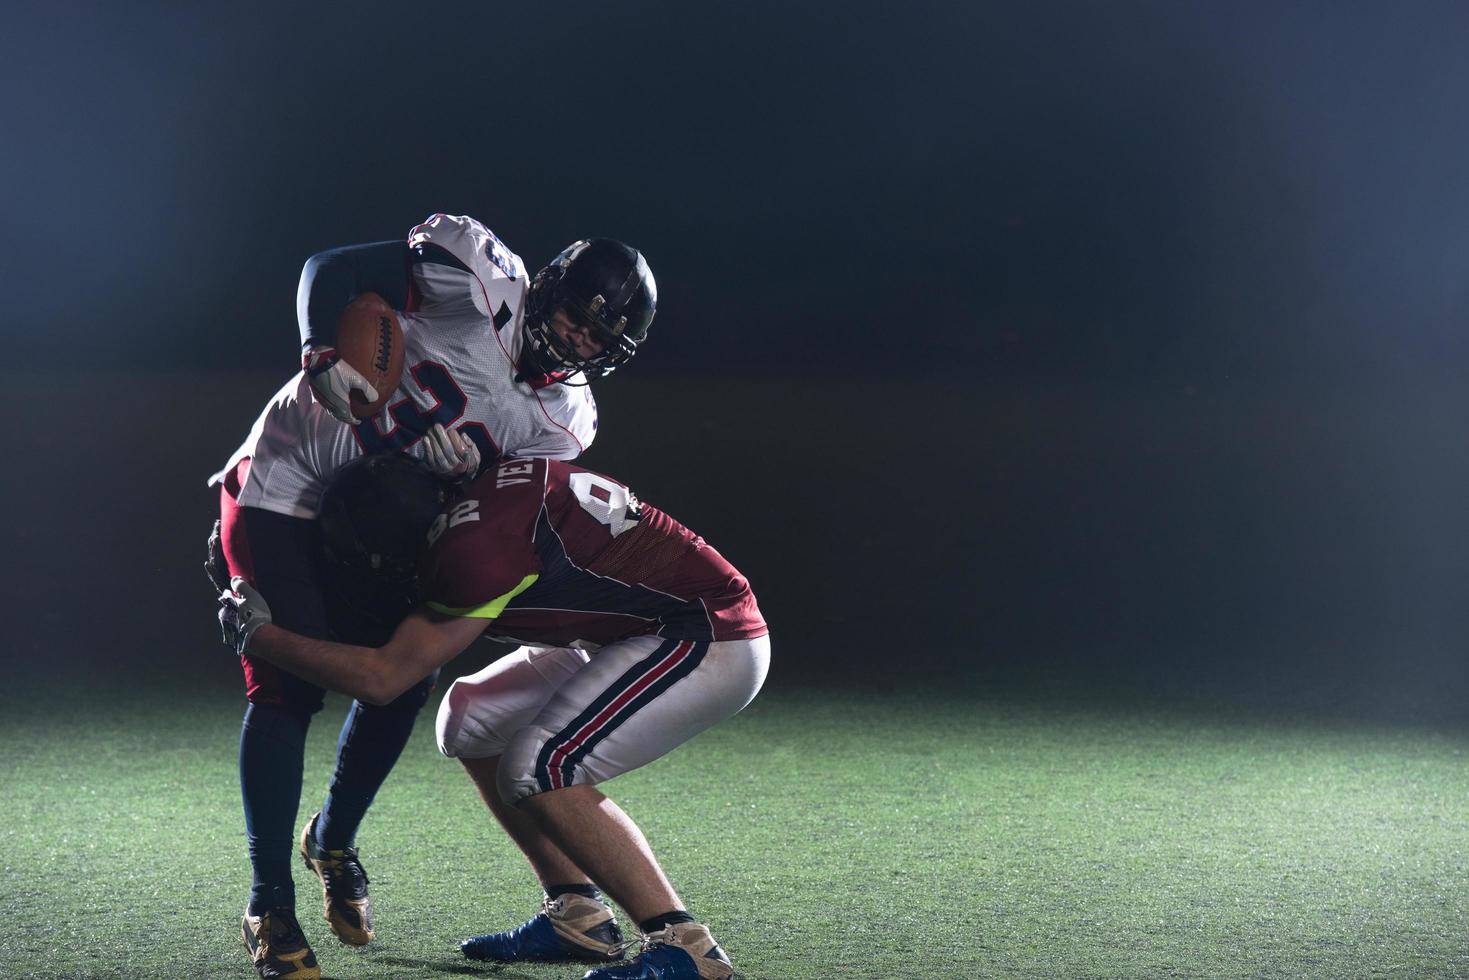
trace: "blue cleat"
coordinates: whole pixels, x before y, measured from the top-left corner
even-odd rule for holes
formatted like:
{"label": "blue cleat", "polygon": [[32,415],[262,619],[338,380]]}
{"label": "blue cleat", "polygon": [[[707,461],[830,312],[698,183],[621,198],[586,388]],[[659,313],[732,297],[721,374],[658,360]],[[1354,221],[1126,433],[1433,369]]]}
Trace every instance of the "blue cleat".
{"label": "blue cleat", "polygon": [[551,962],[580,961],[603,962],[621,960],[625,948],[622,935],[610,908],[602,902],[572,893],[553,899],[546,898],[541,912],[523,924],[509,931],[475,936],[460,943],[461,952],[469,959],[489,961]]}
{"label": "blue cleat", "polygon": [[677,924],[643,937],[644,949],[639,956],[625,964],[603,967],[586,972],[582,980],[726,980],[733,975],[731,961],[713,939],[707,927],[695,923]]}

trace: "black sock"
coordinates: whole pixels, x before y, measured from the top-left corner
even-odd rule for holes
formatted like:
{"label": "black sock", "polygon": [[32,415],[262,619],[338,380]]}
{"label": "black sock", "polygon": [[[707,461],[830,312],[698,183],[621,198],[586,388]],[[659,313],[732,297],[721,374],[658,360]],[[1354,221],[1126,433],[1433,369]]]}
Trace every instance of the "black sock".
{"label": "black sock", "polygon": [[249,915],[258,916],[268,912],[288,911],[294,914],[294,898],[293,889],[284,886],[256,886],[252,891],[246,911]]}
{"label": "black sock", "polygon": [[639,930],[646,935],[659,931],[669,926],[677,924],[693,923],[697,921],[686,910],[675,910],[654,917],[639,923]]}
{"label": "black sock", "polygon": [[547,898],[554,900],[566,894],[574,894],[595,900],[601,900],[601,893],[593,884],[558,884],[545,887]]}
{"label": "black sock", "polygon": [[295,823],[301,792],[305,737],[311,719],[308,710],[280,705],[251,703],[247,707],[242,724],[239,748],[239,765],[248,852],[254,876],[248,910],[253,916],[272,908],[295,908],[291,871],[296,830]]}

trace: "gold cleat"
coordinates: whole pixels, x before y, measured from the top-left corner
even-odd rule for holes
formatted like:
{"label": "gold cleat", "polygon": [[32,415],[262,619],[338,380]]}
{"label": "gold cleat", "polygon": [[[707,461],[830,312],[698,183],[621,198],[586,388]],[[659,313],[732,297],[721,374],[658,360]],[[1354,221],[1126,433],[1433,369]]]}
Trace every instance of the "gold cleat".
{"label": "gold cleat", "polygon": [[367,945],[374,937],[373,919],[368,891],[368,879],[359,860],[356,848],[329,850],[319,847],[314,833],[319,814],[314,814],[303,830],[300,841],[300,852],[308,869],[316,874],[323,886],[324,915],[333,933],[344,943],[356,946]]}
{"label": "gold cleat", "polygon": [[285,909],[274,909],[255,916],[246,911],[242,921],[242,940],[247,951],[251,955],[256,973],[264,980],[320,980],[320,973],[316,959],[293,912]]}

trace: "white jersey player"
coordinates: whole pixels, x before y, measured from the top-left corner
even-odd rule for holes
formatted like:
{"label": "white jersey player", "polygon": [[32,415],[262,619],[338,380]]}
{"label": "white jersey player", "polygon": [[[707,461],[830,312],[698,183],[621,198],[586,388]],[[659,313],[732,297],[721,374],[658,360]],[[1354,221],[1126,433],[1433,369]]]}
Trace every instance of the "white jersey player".
{"label": "white jersey player", "polygon": [[[597,425],[596,407],[586,383],[628,361],[646,335],[656,307],[656,284],[641,254],[621,243],[604,238],[576,242],[529,280],[524,265],[487,227],[470,218],[437,214],[413,229],[407,239],[337,249],[311,257],[303,271],[297,302],[303,351],[302,368],[270,401],[242,445],[210,482],[221,491],[220,546],[230,574],[243,577],[268,597],[281,623],[306,636],[370,642],[385,636],[407,610],[390,599],[352,606],[329,582],[315,520],[322,491],[335,472],[359,456],[401,452],[423,458],[439,476],[465,478],[509,455],[573,459],[593,440]],[[248,704],[241,732],[240,767],[248,845],[254,880],[241,935],[261,977],[319,977],[314,954],[295,920],[291,863],[307,726],[324,701],[321,688],[248,654],[242,657]],[[343,728],[334,775],[325,803],[300,834],[300,854],[323,882],[325,915],[338,939],[357,946],[371,941],[374,929],[365,876],[353,845],[358,826],[404,745],[434,679],[429,676],[388,706],[354,703]],[[367,291],[379,294],[398,312],[406,355],[400,383],[377,416],[358,422],[349,411],[352,391],[377,398],[368,381],[335,353],[335,326],[349,302]]]}
{"label": "white jersey player", "polygon": [[[286,383],[264,409],[244,443],[211,482],[220,483],[247,456],[251,462],[237,498],[239,504],[311,519],[328,478],[346,463],[363,454],[399,450],[427,458],[426,434],[437,424],[471,439],[484,466],[507,454],[563,459],[575,459],[594,439],[598,417],[590,386],[544,383],[557,372],[522,368],[529,281],[522,261],[485,226],[472,218],[439,214],[413,229],[406,242],[412,256],[408,300],[400,316],[405,346],[404,371],[396,393],[378,415],[358,425],[345,424],[313,395],[309,366]],[[306,338],[319,364],[324,338]]]}

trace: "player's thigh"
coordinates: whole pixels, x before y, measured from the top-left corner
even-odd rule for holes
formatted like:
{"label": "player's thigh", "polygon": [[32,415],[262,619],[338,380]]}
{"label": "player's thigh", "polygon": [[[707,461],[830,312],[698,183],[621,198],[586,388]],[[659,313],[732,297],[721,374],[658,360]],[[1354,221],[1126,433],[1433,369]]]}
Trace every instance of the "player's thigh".
{"label": "player's thigh", "polygon": [[763,683],[769,664],[769,639],[708,642],[639,637],[603,647],[582,670],[555,691],[542,710],[512,738],[497,776],[501,798],[513,803],[533,794],[572,785],[599,783],[653,761],[700,732],[737,713],[753,699]]}
{"label": "player's thigh", "polygon": [[222,494],[222,532],[224,551],[231,573],[246,578],[262,595],[270,606],[273,622],[298,633],[317,639],[327,638],[329,626],[322,555],[319,530],[313,521],[251,507],[239,507]]}
{"label": "player's thigh", "polygon": [[558,688],[572,678],[587,662],[587,653],[573,649],[520,647],[494,661],[479,672],[459,678],[450,686],[439,706],[436,727],[440,751],[448,757],[472,759],[493,757],[503,753],[511,737],[535,717]]}
{"label": "player's thigh", "polygon": [[[330,636],[322,570],[319,533],[313,521],[249,507],[232,506],[233,499],[222,493],[222,531],[225,555],[232,574],[246,578],[264,597],[271,608],[273,623],[313,639]],[[241,657],[246,683],[247,700],[258,703],[288,704],[313,713],[322,706],[323,690],[265,661],[246,654]]]}

